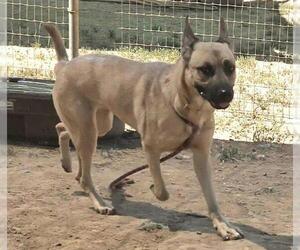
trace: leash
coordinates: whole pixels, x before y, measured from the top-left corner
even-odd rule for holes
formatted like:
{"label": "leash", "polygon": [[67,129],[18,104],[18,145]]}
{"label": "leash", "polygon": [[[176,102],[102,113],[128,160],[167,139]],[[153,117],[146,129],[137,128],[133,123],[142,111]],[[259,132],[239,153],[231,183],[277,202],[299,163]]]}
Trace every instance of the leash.
{"label": "leash", "polygon": [[[188,125],[192,127],[192,132],[190,136],[174,151],[165,156],[161,158],[160,159],[160,163],[164,162],[171,158],[175,156],[190,145],[191,142],[199,128],[198,126],[189,121],[183,117],[174,109],[175,112],[178,116],[182,120]],[[141,166],[136,168],[129,171],[112,181],[109,185],[109,190],[114,190],[120,187],[122,183],[123,180],[127,177],[136,173],[149,167],[148,164],[145,164]]]}

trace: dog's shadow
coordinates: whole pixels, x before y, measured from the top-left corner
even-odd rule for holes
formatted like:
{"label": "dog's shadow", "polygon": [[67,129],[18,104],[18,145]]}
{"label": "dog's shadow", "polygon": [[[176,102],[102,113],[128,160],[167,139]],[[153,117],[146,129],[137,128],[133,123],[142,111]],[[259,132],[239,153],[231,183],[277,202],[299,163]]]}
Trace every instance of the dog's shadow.
{"label": "dog's shadow", "polygon": [[134,131],[124,131],[122,135],[121,136],[106,138],[98,138],[98,141],[97,146],[103,150],[118,149],[132,149],[141,148],[141,144],[140,137],[138,133]]}
{"label": "dog's shadow", "polygon": [[[170,231],[183,231],[207,233],[211,233],[216,234],[208,217],[198,214],[178,212],[174,210],[164,209],[146,202],[131,201],[126,199],[121,191],[114,191],[111,195],[111,201],[116,210],[118,215],[131,216],[140,219],[146,219],[156,223],[162,224],[168,227]],[[234,225],[240,228],[245,235],[246,239],[269,250],[274,250],[274,245],[276,245],[276,250],[284,250],[291,249],[293,240],[292,235],[286,235],[268,234],[268,233],[249,225],[235,223]]]}

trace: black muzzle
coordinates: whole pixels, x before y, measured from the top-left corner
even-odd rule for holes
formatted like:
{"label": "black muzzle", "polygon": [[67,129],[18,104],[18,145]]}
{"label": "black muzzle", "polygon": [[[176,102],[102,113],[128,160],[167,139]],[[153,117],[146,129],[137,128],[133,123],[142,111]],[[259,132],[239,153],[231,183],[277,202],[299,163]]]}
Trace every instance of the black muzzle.
{"label": "black muzzle", "polygon": [[205,99],[210,102],[210,103],[214,108],[219,109],[226,109],[229,105],[233,98],[234,94],[233,87],[230,85],[226,83],[218,83],[216,84],[197,84],[195,88],[196,88],[199,94]]}

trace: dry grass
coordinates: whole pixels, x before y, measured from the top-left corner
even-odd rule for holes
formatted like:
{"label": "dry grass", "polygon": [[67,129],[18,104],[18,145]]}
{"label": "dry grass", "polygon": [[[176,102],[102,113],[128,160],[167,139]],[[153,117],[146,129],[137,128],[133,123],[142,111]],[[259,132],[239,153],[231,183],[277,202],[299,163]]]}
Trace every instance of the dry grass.
{"label": "dry grass", "polygon": [[[274,63],[257,61],[253,58],[245,58],[241,57],[237,59],[238,77],[235,89],[236,95],[235,99],[230,108],[226,111],[216,111],[216,138],[252,141],[263,141],[287,143],[292,141],[292,135],[291,126],[293,111],[291,100],[292,92],[292,65],[283,63]],[[52,70],[56,61],[53,49],[46,49],[37,47],[29,48],[10,46],[8,49],[8,75],[29,78],[43,78],[50,79],[54,78]],[[128,58],[145,62],[156,61],[175,62],[179,56],[179,50],[166,50],[162,49],[151,51],[152,52],[142,49],[122,49],[114,51],[96,50],[92,50],[81,49],[80,54],[94,53],[113,54]]]}

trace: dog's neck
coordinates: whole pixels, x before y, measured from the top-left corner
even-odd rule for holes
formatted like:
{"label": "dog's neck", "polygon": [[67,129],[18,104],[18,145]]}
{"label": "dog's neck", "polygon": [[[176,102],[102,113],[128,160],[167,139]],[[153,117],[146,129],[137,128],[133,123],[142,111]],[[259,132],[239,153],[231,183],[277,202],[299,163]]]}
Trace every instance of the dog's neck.
{"label": "dog's neck", "polygon": [[[172,67],[170,72],[173,77],[172,78],[171,84],[175,84],[176,88],[172,88],[170,99],[170,103],[177,113],[192,123],[197,124],[205,122],[205,120],[213,118],[213,113],[215,109],[210,105],[208,101],[205,100],[201,97],[187,85],[185,74],[186,72],[186,66],[184,61],[181,57]],[[202,115],[205,114],[205,117]]]}

